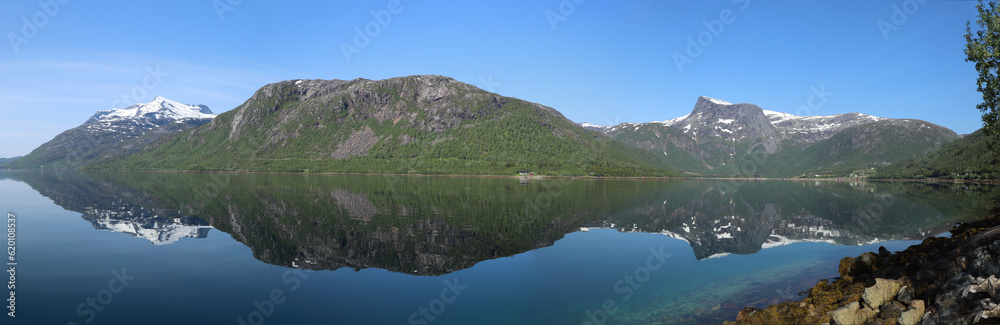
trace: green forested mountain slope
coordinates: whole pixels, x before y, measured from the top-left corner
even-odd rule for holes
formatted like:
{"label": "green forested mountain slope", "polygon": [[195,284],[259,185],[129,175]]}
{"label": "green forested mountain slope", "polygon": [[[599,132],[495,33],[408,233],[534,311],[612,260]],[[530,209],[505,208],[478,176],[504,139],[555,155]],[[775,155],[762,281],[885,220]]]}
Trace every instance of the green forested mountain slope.
{"label": "green forested mountain slope", "polygon": [[896,164],[878,171],[875,178],[901,178],[910,179],[931,178],[954,179],[1000,179],[1000,157],[990,148],[989,139],[981,128],[973,133],[955,141],[946,144],[937,150],[923,156]]}
{"label": "green forested mountain slope", "polygon": [[904,119],[887,119],[846,128],[831,137],[799,149],[794,147],[786,148],[784,154],[773,157],[762,169],[762,176],[796,176],[804,174],[830,174],[838,176],[846,175],[855,169],[873,168],[880,169],[910,159],[922,156],[952,141],[958,137],[954,132],[948,129],[925,121]]}

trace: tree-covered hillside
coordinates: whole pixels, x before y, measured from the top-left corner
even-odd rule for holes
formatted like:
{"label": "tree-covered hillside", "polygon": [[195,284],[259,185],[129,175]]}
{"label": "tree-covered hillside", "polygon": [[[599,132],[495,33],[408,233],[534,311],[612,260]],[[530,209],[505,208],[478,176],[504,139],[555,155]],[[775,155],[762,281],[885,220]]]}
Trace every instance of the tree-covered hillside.
{"label": "tree-covered hillside", "polygon": [[925,178],[940,179],[1000,179],[1000,157],[990,148],[989,137],[985,135],[984,130],[980,129],[973,133],[953,142],[946,144],[939,149],[924,156],[896,164],[878,171],[874,178],[921,179]]}

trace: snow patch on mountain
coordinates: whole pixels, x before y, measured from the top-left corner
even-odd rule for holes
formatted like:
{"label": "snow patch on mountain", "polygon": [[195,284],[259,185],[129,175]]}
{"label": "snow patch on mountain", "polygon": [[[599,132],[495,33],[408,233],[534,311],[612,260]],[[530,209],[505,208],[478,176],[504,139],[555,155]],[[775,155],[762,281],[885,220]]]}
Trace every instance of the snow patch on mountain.
{"label": "snow patch on mountain", "polygon": [[767,110],[762,110],[772,124],[779,123],[789,120],[795,119],[800,117],[792,114],[786,113]]}
{"label": "snow patch on mountain", "polygon": [[708,97],[706,96],[700,96],[703,98],[713,103],[721,105],[732,105],[732,103],[725,101]]}
{"label": "snow patch on mountain", "polygon": [[129,119],[143,119],[153,124],[161,125],[181,120],[194,119],[211,119],[217,116],[205,105],[190,105],[181,103],[158,96],[156,96],[152,102],[136,104],[123,108],[116,108],[108,110],[99,111],[89,119],[86,123],[91,123],[101,121],[117,121]]}
{"label": "snow patch on mountain", "polygon": [[586,122],[582,122],[584,123],[579,123],[580,126],[584,128],[596,131],[603,133],[605,133],[612,129],[614,127],[594,124]]}
{"label": "snow patch on mountain", "polygon": [[652,123],[658,123],[662,124],[666,126],[672,126],[686,120],[687,118],[691,116],[691,114],[690,113],[683,116],[668,120],[664,121],[654,122]]}

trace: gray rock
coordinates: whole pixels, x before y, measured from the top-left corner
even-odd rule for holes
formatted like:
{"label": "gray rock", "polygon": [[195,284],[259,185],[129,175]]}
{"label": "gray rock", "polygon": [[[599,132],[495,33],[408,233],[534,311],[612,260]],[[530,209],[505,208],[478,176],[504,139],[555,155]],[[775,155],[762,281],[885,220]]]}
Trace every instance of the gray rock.
{"label": "gray rock", "polygon": [[994,254],[1000,254],[1000,240],[997,240],[987,246]]}
{"label": "gray rock", "polygon": [[977,275],[981,275],[1000,274],[1000,261],[998,261],[998,255],[989,249],[985,249],[983,246],[973,251],[970,255],[972,261],[969,266],[970,272]]}
{"label": "gray rock", "polygon": [[967,290],[968,293],[988,293],[992,298],[996,299],[1000,298],[1000,279],[991,274],[988,278],[984,278],[980,277],[976,279],[975,283],[969,286]]}
{"label": "gray rock", "polygon": [[897,294],[896,299],[905,305],[909,305],[914,297],[914,292],[910,286],[903,286]]}

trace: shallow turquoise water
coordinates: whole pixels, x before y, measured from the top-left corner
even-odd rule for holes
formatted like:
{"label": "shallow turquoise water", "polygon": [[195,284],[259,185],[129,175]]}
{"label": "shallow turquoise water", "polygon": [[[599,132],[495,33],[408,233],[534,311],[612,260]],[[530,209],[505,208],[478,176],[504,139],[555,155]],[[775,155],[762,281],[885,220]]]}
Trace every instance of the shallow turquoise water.
{"label": "shallow turquoise water", "polygon": [[[733,308],[801,297],[795,294],[823,278],[835,277],[838,259],[885,247],[896,251],[980,213],[973,203],[965,211],[950,203],[993,195],[995,188],[912,188],[896,184],[796,183],[747,183],[723,193],[713,181],[562,181],[557,188],[537,182],[521,185],[517,179],[405,179],[387,181],[378,177],[302,177],[298,175],[230,175],[225,182],[207,175],[74,173],[46,174],[7,173],[0,183],[0,205],[17,216],[17,318],[5,318],[3,324],[476,324],[695,323],[735,315]],[[877,213],[870,206],[888,194],[895,198]],[[191,186],[214,187],[210,198]],[[122,287],[113,272],[133,277]],[[161,236],[169,232],[191,235],[180,239]],[[206,233],[184,231],[210,225]]]}

